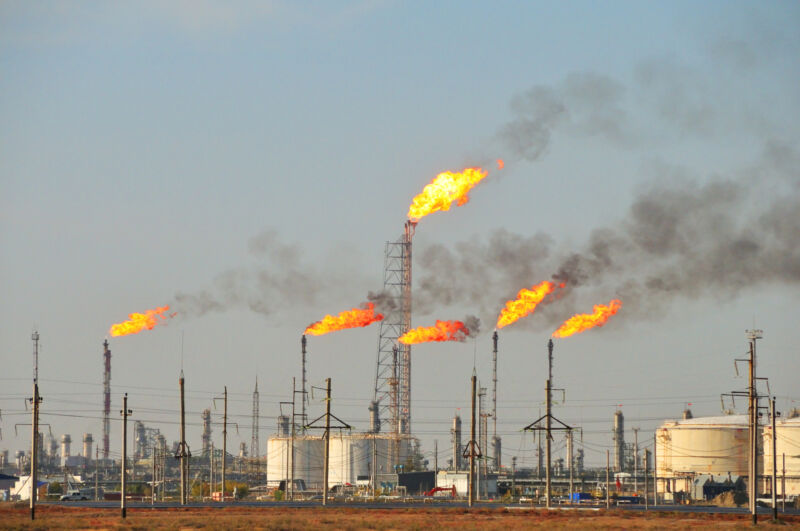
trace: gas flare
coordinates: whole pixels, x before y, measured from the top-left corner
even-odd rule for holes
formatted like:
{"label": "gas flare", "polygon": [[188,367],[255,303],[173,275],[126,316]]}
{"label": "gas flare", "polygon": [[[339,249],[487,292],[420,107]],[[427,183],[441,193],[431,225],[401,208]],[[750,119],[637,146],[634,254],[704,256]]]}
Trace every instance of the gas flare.
{"label": "gas flare", "polygon": [[346,329],[360,327],[366,327],[374,322],[382,320],[384,316],[381,314],[375,314],[374,309],[374,304],[370,302],[364,304],[362,308],[354,308],[348,311],[341,312],[338,316],[326,315],[323,319],[312,324],[307,327],[304,333],[311,335],[322,335],[331,332]]}
{"label": "gas flare", "polygon": [[423,217],[434,212],[449,210],[453,201],[459,206],[466,204],[469,200],[468,192],[488,175],[487,171],[479,167],[465,169],[459,173],[449,171],[438,174],[431,183],[425,186],[422,192],[414,198],[408,212],[408,219],[416,223]]}
{"label": "gas flare", "polygon": [[502,159],[497,159],[498,170],[499,169],[503,169],[504,167],[504,160]]}
{"label": "gas flare", "polygon": [[148,330],[153,329],[156,325],[165,323],[168,318],[172,318],[177,313],[173,313],[165,316],[164,314],[169,310],[169,306],[164,306],[152,310],[148,310],[144,313],[133,313],[129,314],[129,320],[111,325],[110,332],[111,336],[120,336],[138,333],[146,329]]}
{"label": "gas flare", "polygon": [[[533,313],[538,305],[544,298],[555,290],[556,286],[553,282],[545,281],[529,289],[524,289],[520,290],[515,300],[508,301],[498,317],[497,328],[502,328],[515,322],[521,318]],[[564,287],[563,283],[558,287]]]}
{"label": "gas flare", "polygon": [[555,331],[551,336],[557,338],[564,338],[584,331],[596,327],[601,327],[607,322],[610,317],[617,313],[622,306],[622,301],[614,299],[610,301],[609,306],[601,305],[594,305],[592,314],[577,314],[570,318]]}
{"label": "gas flare", "polygon": [[397,340],[404,344],[414,344],[426,342],[457,341],[465,341],[470,332],[463,322],[459,321],[444,321],[436,320],[435,326],[429,327],[420,327],[410,330]]}

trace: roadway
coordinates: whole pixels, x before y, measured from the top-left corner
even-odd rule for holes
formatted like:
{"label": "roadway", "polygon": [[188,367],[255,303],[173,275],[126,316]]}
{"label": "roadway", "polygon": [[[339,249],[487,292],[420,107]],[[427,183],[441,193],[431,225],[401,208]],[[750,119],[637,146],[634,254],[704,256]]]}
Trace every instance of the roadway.
{"label": "roadway", "polygon": [[[221,503],[210,501],[192,502],[182,506],[177,502],[156,502],[152,504],[148,502],[129,501],[126,505],[129,510],[195,508],[218,508],[237,507],[260,508],[292,508],[297,509],[322,507],[320,501],[251,501],[242,500]],[[360,501],[347,502],[341,501],[330,501],[326,506],[332,508],[393,509],[465,509],[469,505],[464,501],[444,501],[426,502],[419,500],[408,501],[388,500],[379,502],[371,501],[364,502]],[[630,504],[624,504],[612,507],[612,509],[641,512],[646,511],[672,512],[680,514],[694,513],[713,514],[734,514],[749,515],[749,510],[745,507],[725,507],[690,505],[667,505],[649,506]],[[120,501],[51,501],[37,503],[37,505],[46,506],[81,507],[113,510],[120,509]],[[505,504],[494,502],[476,502],[472,507],[482,509],[505,509],[517,511],[536,510],[547,510],[543,505],[521,504]],[[602,511],[606,507],[602,505],[555,505],[549,510],[568,511]],[[785,512],[779,509],[779,515],[783,514],[795,516],[800,516],[800,509],[787,508]],[[758,507],[758,515],[771,515],[773,509],[766,507]]]}

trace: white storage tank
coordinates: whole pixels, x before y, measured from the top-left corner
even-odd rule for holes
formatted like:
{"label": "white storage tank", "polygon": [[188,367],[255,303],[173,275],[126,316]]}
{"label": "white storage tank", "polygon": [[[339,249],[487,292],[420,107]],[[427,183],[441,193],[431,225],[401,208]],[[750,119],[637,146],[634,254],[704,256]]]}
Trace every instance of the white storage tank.
{"label": "white storage tank", "polygon": [[[777,438],[776,443],[777,467],[777,492],[780,497],[782,493],[782,487],[784,475],[783,465],[785,457],[785,478],[786,494],[792,496],[800,494],[800,417],[776,421]],[[760,473],[766,476],[771,475],[773,466],[772,445],[772,428],[770,424],[763,428],[764,467]],[[766,478],[765,492],[770,492],[770,479]]]}
{"label": "white storage tank", "polygon": [[673,492],[690,492],[693,477],[705,474],[718,476],[722,478],[744,476],[748,475],[748,419],[746,415],[728,415],[724,416],[692,418],[666,421],[656,431],[656,472],[659,479],[658,491],[665,494],[666,499],[671,499]]}

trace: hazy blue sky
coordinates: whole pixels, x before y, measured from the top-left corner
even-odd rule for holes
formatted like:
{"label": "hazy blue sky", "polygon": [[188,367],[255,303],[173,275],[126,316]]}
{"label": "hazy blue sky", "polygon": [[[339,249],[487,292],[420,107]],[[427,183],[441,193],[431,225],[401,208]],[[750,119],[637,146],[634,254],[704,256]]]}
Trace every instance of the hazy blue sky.
{"label": "hazy blue sky", "polygon": [[[262,441],[273,432],[280,400],[288,400],[292,376],[299,376],[299,338],[307,323],[362,303],[368,291],[381,289],[384,242],[399,237],[411,198],[440,171],[484,164],[490,172],[467,205],[421,220],[415,240],[415,326],[476,313],[485,325],[476,340],[460,344],[427,344],[413,348],[412,423],[427,453],[438,438],[441,464],[448,458],[449,420],[458,407],[466,416],[473,356],[484,385],[490,385],[491,328],[503,301],[571,264],[580,266],[569,296],[501,333],[498,431],[504,436],[504,459],[518,454],[521,466],[533,464],[532,440],[518,431],[539,415],[545,375],[545,344],[555,322],[617,296],[626,306],[606,327],[556,342],[555,385],[568,390],[556,416],[584,428],[588,464],[604,463],[614,408],[621,403],[628,425],[650,430],[691,402],[696,415],[719,414],[719,394],[746,385],[734,377],[732,358],[744,355],[746,328],[764,328],[759,367],[783,409],[800,405],[798,303],[800,280],[800,152],[800,8],[796,2],[218,2],[206,0],[163,2],[0,2],[0,395],[2,448],[27,448],[28,430],[15,437],[13,424],[27,421],[22,399],[30,395],[32,328],[40,329],[43,418],[56,434],[101,433],[102,348],[109,326],[134,312],[172,303],[180,315],[154,331],[111,340],[113,413],[127,390],[134,416],[177,440],[177,390],[182,333],[192,437],[199,447],[199,414],[227,384],[236,422],[229,448],[250,440],[250,393],[257,374],[261,391]],[[374,382],[378,327],[374,326],[309,339],[309,375],[313,384],[332,377],[335,414],[364,430]],[[175,299],[205,292],[221,309],[207,312]],[[498,156],[508,162],[501,172],[492,163]],[[120,449],[115,421],[111,450]]]}

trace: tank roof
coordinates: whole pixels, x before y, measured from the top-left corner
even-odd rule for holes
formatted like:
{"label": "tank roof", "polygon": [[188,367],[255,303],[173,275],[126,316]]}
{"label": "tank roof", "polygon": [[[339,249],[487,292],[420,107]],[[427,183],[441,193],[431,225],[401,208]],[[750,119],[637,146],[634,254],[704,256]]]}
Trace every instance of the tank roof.
{"label": "tank roof", "polygon": [[674,425],[685,426],[727,425],[746,426],[748,425],[748,415],[721,415],[723,416],[702,417],[698,417],[687,419],[676,419],[668,422],[674,423]]}

